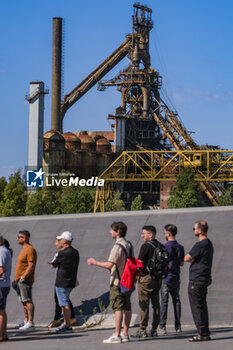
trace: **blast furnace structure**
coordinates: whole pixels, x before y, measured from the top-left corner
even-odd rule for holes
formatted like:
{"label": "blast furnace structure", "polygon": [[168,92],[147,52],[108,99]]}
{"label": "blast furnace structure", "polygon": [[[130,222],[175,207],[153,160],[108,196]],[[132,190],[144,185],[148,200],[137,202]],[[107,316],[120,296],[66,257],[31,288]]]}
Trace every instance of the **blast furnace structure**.
{"label": "blast furnace structure", "polygon": [[[197,145],[179,119],[177,114],[169,109],[165,102],[161,99],[159,91],[162,83],[162,79],[157,70],[152,68],[149,49],[150,37],[150,32],[153,27],[152,12],[150,8],[137,3],[133,5],[132,28],[132,33],[127,35],[125,41],[105,60],[69,93],[65,95],[63,100],[61,99],[62,35],[62,18],[53,18],[53,45],[51,130],[44,134],[43,168],[49,173],[64,170],[69,170],[78,176],[89,178],[93,176],[98,176],[124,151],[143,151],[147,150],[168,151],[173,149],[180,150],[197,150],[201,148]],[[108,116],[113,130],[107,131],[87,131],[63,132],[63,121],[67,111],[86,93],[96,84],[98,84],[98,90],[102,91],[111,86],[115,86],[121,93],[121,103],[115,110],[115,114]],[[125,200],[129,202],[139,193],[145,196],[148,204],[161,204],[161,192],[166,199],[169,193],[170,187],[173,183],[154,181],[144,181],[118,185],[125,196]],[[110,71],[125,57],[130,60],[130,64],[114,78],[107,81],[103,80],[106,74]],[[210,201],[215,205],[215,191],[209,183],[201,181],[201,186]],[[155,156],[158,167],[161,163],[159,156]]]}

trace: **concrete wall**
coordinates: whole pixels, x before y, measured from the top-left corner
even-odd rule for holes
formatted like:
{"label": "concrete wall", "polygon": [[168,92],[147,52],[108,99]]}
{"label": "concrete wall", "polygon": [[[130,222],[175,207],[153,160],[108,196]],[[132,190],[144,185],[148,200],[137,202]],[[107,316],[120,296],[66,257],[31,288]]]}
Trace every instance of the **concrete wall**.
{"label": "concrete wall", "polygon": [[[71,294],[71,298],[75,307],[81,307],[85,314],[91,313],[97,302],[98,297],[107,298],[109,286],[109,273],[105,270],[93,266],[89,267],[86,263],[87,258],[92,256],[104,261],[108,259],[109,252],[113,243],[109,233],[110,224],[114,221],[124,221],[128,227],[128,239],[134,244],[136,256],[142,243],[140,235],[142,225],[151,224],[157,226],[157,239],[164,243],[163,228],[165,224],[172,223],[178,227],[177,240],[184,245],[187,253],[196,241],[192,229],[195,222],[201,219],[206,220],[209,224],[209,237],[212,241],[215,249],[213,269],[213,283],[209,288],[208,301],[211,325],[217,325],[221,324],[232,325],[233,315],[232,307],[233,303],[233,295],[232,291],[233,281],[232,255],[233,245],[232,223],[233,219],[233,207],[224,207],[222,208],[203,208],[168,210],[157,210],[130,212],[63,215],[8,218],[0,218],[0,232],[9,240],[14,251],[12,280],[13,279],[16,260],[21,248],[17,243],[17,235],[19,230],[26,229],[31,232],[31,242],[35,247],[38,253],[38,261],[36,269],[36,281],[33,287],[33,297],[35,304],[35,324],[46,324],[53,319],[54,305],[53,297],[54,289],[55,271],[50,269],[48,264],[56,250],[54,244],[56,236],[65,230],[70,230],[74,236],[73,246],[79,250],[81,259],[78,275],[80,286],[75,288]],[[182,269],[181,279],[182,319],[182,324],[193,324],[187,297],[188,274],[189,264],[187,263]],[[14,290],[10,291],[7,310],[10,324],[16,323],[23,320],[23,312]],[[132,296],[133,306],[133,312],[138,314],[137,295],[135,291]],[[172,310],[170,307],[168,324],[173,324],[173,317]]]}

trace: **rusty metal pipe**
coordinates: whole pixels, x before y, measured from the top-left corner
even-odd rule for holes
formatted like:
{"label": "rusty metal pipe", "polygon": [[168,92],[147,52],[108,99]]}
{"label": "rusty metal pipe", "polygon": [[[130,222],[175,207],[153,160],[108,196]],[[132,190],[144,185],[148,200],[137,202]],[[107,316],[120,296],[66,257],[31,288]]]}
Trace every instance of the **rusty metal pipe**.
{"label": "rusty metal pipe", "polygon": [[62,18],[58,17],[53,19],[53,36],[52,59],[52,90],[51,113],[51,129],[62,132],[62,122],[60,114],[61,94],[61,80],[62,58]]}
{"label": "rusty metal pipe", "polygon": [[148,117],[149,107],[149,100],[148,89],[144,87],[141,86],[141,90],[143,94],[143,117],[146,117],[144,118]]}
{"label": "rusty metal pipe", "polygon": [[125,111],[126,107],[126,100],[125,96],[127,92],[127,88],[123,88],[121,96],[121,106]]}

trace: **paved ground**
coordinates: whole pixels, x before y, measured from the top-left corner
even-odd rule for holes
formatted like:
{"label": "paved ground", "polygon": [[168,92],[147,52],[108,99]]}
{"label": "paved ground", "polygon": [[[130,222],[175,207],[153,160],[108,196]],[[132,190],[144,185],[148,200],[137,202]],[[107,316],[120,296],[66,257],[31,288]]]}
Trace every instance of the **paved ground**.
{"label": "paved ground", "polygon": [[[108,344],[102,344],[102,340],[108,337],[112,334],[113,328],[105,329],[95,327],[91,329],[83,330],[74,330],[73,334],[61,335],[54,334],[54,331],[49,332],[47,328],[43,327],[39,327],[36,331],[25,334],[21,334],[14,328],[9,329],[9,335],[10,341],[1,344],[1,350],[29,350],[40,349],[53,350],[63,349],[67,350],[71,349],[88,350],[97,350],[117,348],[119,347],[124,349],[133,350],[142,349],[150,350],[154,349],[165,350],[179,350],[183,349],[187,350],[191,349],[218,350],[222,349],[227,350],[232,350],[233,331],[233,327],[212,327],[212,340],[207,342],[197,343],[189,343],[188,338],[195,334],[194,328],[187,327],[183,327],[183,332],[180,336],[174,333],[172,328],[168,328],[168,334],[154,339],[149,338],[136,341],[134,340],[127,343],[110,345]],[[133,327],[130,332],[132,334],[137,329]]]}

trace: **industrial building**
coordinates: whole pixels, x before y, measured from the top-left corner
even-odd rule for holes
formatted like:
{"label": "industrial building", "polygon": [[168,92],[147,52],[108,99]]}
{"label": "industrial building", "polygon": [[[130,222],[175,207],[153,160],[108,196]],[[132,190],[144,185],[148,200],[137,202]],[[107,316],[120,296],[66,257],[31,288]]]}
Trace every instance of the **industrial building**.
{"label": "industrial building", "polygon": [[[86,178],[93,176],[99,176],[125,151],[163,151],[168,152],[166,157],[162,160],[159,154],[153,154],[153,160],[148,154],[144,155],[137,165],[140,170],[140,163],[153,162],[157,167],[161,167],[164,160],[172,166],[173,161],[169,155],[170,150],[190,151],[207,150],[214,147],[200,146],[192,139],[190,134],[182,124],[177,114],[170,109],[160,96],[160,90],[162,83],[162,78],[157,70],[151,67],[150,50],[150,32],[153,27],[152,12],[150,8],[137,3],[133,5],[132,28],[132,33],[126,35],[125,41],[90,74],[61,100],[62,70],[62,18],[53,18],[52,100],[51,119],[51,129],[43,135],[43,148],[41,144],[41,126],[36,128],[40,131],[37,136],[29,140],[29,148],[34,150],[34,156],[30,155],[28,166],[40,167],[39,159],[43,159],[43,169],[50,173],[68,170],[78,176]],[[115,114],[107,117],[111,124],[111,131],[83,131],[63,132],[63,122],[66,112],[86,93],[96,84],[98,84],[98,90],[102,91],[108,87],[116,86],[121,95],[121,103],[115,110]],[[114,186],[122,191],[125,203],[130,203],[139,192],[148,204],[155,204],[163,208],[165,207],[171,186],[175,186],[175,181],[166,181],[166,177],[159,180],[154,177],[141,177],[141,181],[136,181],[132,175],[130,184],[121,176],[122,182]],[[42,125],[43,95],[48,92],[37,88],[43,83],[35,82],[31,84],[30,95],[27,99],[30,103],[30,130],[35,129],[34,125]],[[107,81],[103,80],[104,76],[118,64],[125,57],[129,58],[130,64],[114,78]],[[200,184],[209,201],[216,205],[216,191],[219,191],[220,187],[216,188],[207,181],[202,180]],[[193,159],[197,159],[200,154],[194,154]],[[39,97],[42,104],[37,103]],[[103,191],[109,192],[106,187]],[[193,164],[191,159],[188,163]]]}

